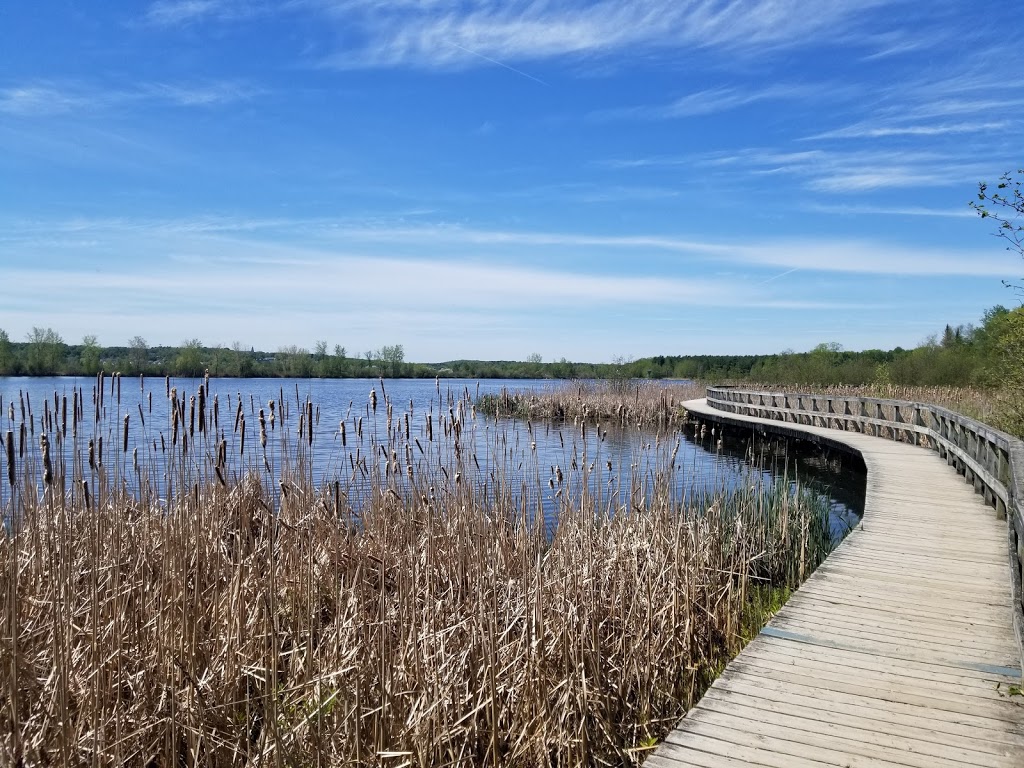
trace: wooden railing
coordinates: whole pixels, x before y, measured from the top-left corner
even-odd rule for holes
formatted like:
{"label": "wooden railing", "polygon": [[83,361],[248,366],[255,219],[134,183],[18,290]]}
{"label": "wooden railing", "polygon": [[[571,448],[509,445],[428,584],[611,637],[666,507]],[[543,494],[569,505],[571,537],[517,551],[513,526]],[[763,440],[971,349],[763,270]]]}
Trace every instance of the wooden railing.
{"label": "wooden railing", "polygon": [[1010,580],[1014,610],[1014,629],[1024,666],[1024,592],[1021,587],[1024,574],[1024,443],[1019,439],[955,412],[935,405],[898,400],[811,394],[755,391],[726,387],[707,387],[707,404],[719,410],[784,422],[857,432],[929,447],[954,467],[994,509],[999,519],[1007,519]]}

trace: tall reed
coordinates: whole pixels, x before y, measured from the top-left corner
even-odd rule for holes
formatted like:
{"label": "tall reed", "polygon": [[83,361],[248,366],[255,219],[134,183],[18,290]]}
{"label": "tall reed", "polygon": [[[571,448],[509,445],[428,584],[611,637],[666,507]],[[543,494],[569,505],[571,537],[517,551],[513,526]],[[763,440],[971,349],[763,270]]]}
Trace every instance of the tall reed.
{"label": "tall reed", "polygon": [[[826,506],[785,486],[702,491],[681,497],[673,441],[657,437],[633,465],[605,476],[579,425],[565,448],[567,460],[557,467],[541,466],[531,437],[477,415],[467,393],[441,392],[427,413],[401,412],[382,385],[363,409],[350,409],[339,428],[320,427],[317,404],[281,393],[261,411],[252,398],[228,398],[222,420],[219,400],[170,387],[149,400],[127,442],[119,387],[99,376],[92,392],[74,391],[70,427],[22,400],[20,422],[11,402],[5,454],[12,479],[0,496],[6,523],[0,542],[0,763],[8,765],[277,766],[289,765],[500,766],[635,765],[697,698],[710,677],[751,631],[750,598],[762,586],[793,587],[826,555],[828,544]],[[312,453],[334,451],[330,472],[314,476]],[[539,523],[553,503],[559,523],[552,531]],[[18,453],[13,435],[37,432]]]}

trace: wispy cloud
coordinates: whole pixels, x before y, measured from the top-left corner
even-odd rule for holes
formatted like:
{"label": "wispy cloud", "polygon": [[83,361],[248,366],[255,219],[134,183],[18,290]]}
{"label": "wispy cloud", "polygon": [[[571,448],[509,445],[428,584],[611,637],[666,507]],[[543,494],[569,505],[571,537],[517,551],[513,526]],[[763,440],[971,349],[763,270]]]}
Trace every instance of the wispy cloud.
{"label": "wispy cloud", "polygon": [[793,176],[808,190],[833,193],[853,193],[884,189],[972,184],[989,172],[988,160],[950,151],[881,149],[848,150],[838,149],[817,149],[793,152],[768,149],[747,149],[739,152],[711,154],[691,159],[694,166],[719,169],[749,176]]}
{"label": "wispy cloud", "polygon": [[[801,46],[840,34],[849,35],[858,13],[869,7],[888,4],[891,0],[860,0],[837,4],[828,0],[749,0],[740,11],[734,2],[723,0],[685,4],[672,0],[639,0],[629,3],[612,0],[583,5],[562,0],[539,3],[527,0],[412,3],[406,0],[370,2],[325,1],[304,3],[328,11],[346,24],[352,45],[324,60],[325,65],[343,68],[406,66],[434,68],[463,68],[479,63],[480,56],[502,62],[550,59],[563,56],[593,56],[628,50],[633,54],[685,47],[696,50],[723,49],[734,53]],[[358,39],[353,39],[352,30],[358,30]]]}
{"label": "wispy cloud", "polygon": [[144,19],[147,23],[163,26],[174,26],[196,22],[208,18],[227,19],[250,15],[259,7],[260,3],[246,3],[235,0],[156,0],[147,10]]}
{"label": "wispy cloud", "polygon": [[[602,271],[590,274],[558,271],[559,256],[573,251],[602,249],[631,255],[630,266],[657,252],[680,255],[680,268],[699,263],[719,265],[740,265],[814,272],[895,275],[1003,277],[1009,265],[1001,252],[906,245],[866,239],[823,238],[765,239],[758,241],[731,241],[644,234],[613,235],[571,232],[488,229],[457,226],[364,226],[352,221],[325,219],[249,219],[206,217],[195,219],[152,220],[78,219],[61,222],[7,223],[5,240],[12,251],[31,246],[43,235],[51,249],[66,235],[71,252],[81,243],[130,240],[134,246],[178,254],[179,260],[189,254],[201,264],[240,263],[302,266],[304,270],[318,269],[341,257],[370,270],[369,264],[391,264],[383,274],[393,275],[391,267],[405,269],[406,260],[429,268],[440,261],[471,273],[488,260],[494,276],[506,269],[509,280],[519,285],[516,266],[523,251],[542,249],[558,285],[576,275],[580,285],[604,286],[604,279],[635,281],[638,290],[626,293],[639,300],[649,288],[653,297],[681,295],[679,286],[670,287],[668,295],[630,267],[624,270],[609,265],[624,263],[621,259],[604,259]],[[534,287],[535,295],[548,296],[548,287]],[[280,245],[281,234],[289,235],[283,241],[307,245]]]}
{"label": "wispy cloud", "polygon": [[899,124],[889,121],[880,123],[864,122],[810,136],[807,140],[850,138],[922,137],[929,137],[962,134],[978,134],[1005,129],[1012,125],[1007,119],[998,121],[919,124]]}
{"label": "wispy cloud", "polygon": [[799,85],[789,85],[777,84],[758,89],[734,87],[720,87],[698,91],[678,98],[666,104],[637,106],[594,111],[588,118],[599,121],[633,119],[648,120],[671,119],[708,115],[732,110],[754,103],[770,100],[795,99],[805,98],[822,89]]}
{"label": "wispy cloud", "polygon": [[155,100],[163,101],[174,105],[188,107],[195,106],[211,106],[249,100],[260,94],[261,90],[243,83],[232,81],[215,81],[213,82],[187,84],[175,83],[153,83],[141,87],[137,92],[140,96],[149,95]]}
{"label": "wispy cloud", "polygon": [[0,88],[0,113],[23,118],[33,118],[67,114],[94,113],[109,109],[144,103],[189,107],[213,106],[250,99],[262,92],[258,89],[244,83],[233,81],[209,81],[190,83],[157,82],[135,84],[123,87],[106,87],[98,84],[68,81],[34,81]]}
{"label": "wispy cloud", "polygon": [[904,206],[832,205],[815,204],[806,206],[807,210],[818,212],[843,215],[870,215],[954,218],[977,218],[977,213],[966,206],[959,208],[932,208],[917,206]]}
{"label": "wispy cloud", "polygon": [[61,114],[91,106],[94,102],[85,95],[43,83],[32,83],[4,88],[0,88],[0,113],[22,117]]}

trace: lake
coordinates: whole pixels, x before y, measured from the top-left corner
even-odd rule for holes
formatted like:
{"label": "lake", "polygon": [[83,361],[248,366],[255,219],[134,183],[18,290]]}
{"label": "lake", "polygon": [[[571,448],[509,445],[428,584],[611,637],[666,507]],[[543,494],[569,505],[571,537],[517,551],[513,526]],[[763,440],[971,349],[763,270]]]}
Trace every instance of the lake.
{"label": "lake", "polygon": [[[634,489],[668,472],[679,501],[694,492],[748,485],[764,478],[783,478],[823,491],[831,498],[833,535],[838,539],[858,518],[863,505],[864,475],[857,462],[784,441],[763,443],[743,431],[700,435],[685,429],[660,435],[609,426],[496,419],[478,413],[472,405],[480,396],[505,390],[543,390],[566,385],[548,380],[316,379],[210,379],[205,409],[207,429],[196,432],[193,413],[202,379],[105,378],[101,395],[95,379],[57,378],[0,378],[0,425],[20,444],[23,412],[27,426],[24,437],[25,462],[39,461],[39,433],[48,432],[54,461],[73,477],[73,452],[82,456],[90,439],[108,464],[119,462],[124,484],[133,485],[132,464],[163,468],[159,456],[173,439],[174,429],[167,391],[176,391],[182,441],[189,426],[193,461],[213,463],[220,440],[231,453],[234,478],[247,471],[266,472],[279,479],[301,469],[316,485],[335,484],[356,507],[375,472],[386,477],[406,459],[407,471],[431,439],[440,440],[442,431],[458,429],[455,450],[465,455],[466,477],[447,480],[474,483],[486,495],[498,490],[522,496],[529,508],[542,510],[548,527],[555,525],[560,497],[587,491],[611,510],[643,499],[625,499],[618,486],[630,479]],[[261,454],[259,416],[262,408],[269,446]],[[0,483],[0,505],[8,506],[12,490],[5,480]],[[76,392],[83,406],[78,430],[72,429]],[[128,418],[128,451],[124,450],[124,420]],[[314,417],[311,443],[305,415]],[[400,441],[408,456],[392,455]]]}

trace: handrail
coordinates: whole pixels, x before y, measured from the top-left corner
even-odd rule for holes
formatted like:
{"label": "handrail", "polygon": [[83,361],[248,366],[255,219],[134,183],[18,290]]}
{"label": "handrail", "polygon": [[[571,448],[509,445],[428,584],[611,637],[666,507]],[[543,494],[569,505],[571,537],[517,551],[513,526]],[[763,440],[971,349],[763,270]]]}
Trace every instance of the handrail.
{"label": "handrail", "polygon": [[1013,625],[1024,670],[1024,508],[1024,441],[951,410],[926,403],[878,398],[746,390],[730,387],[707,387],[707,403],[715,409],[784,422],[858,432],[929,447],[956,469],[994,509],[999,519],[1007,519],[1010,586],[1013,602]]}

